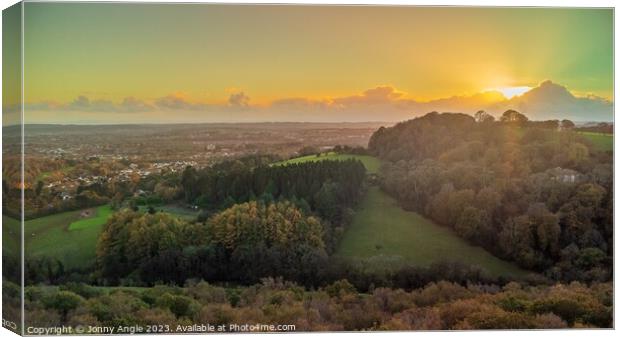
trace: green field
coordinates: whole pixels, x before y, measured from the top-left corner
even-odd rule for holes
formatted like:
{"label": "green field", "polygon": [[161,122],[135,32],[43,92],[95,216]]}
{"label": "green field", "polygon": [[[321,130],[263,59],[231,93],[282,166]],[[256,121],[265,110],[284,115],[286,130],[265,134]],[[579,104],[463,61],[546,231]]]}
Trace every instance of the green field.
{"label": "green field", "polygon": [[310,155],[291,159],[275,164],[277,165],[281,165],[320,161],[325,160],[339,160],[341,161],[350,159],[354,159],[359,160],[363,163],[367,170],[371,173],[378,173],[380,166],[380,160],[372,156],[364,155],[340,154],[333,152],[328,153],[323,153],[318,157],[315,155]]}
{"label": "green field", "polygon": [[99,207],[95,210],[95,214],[91,217],[84,218],[70,223],[69,228],[70,231],[83,229],[88,228],[94,226],[100,226],[106,223],[107,219],[113,212],[110,206],[108,205]]}
{"label": "green field", "polygon": [[19,238],[20,225],[19,221],[10,217],[3,215],[2,218],[2,244],[3,254],[11,254],[19,250],[19,244],[20,236]]}
{"label": "green field", "polygon": [[[25,221],[25,249],[27,257],[47,256],[56,258],[63,262],[66,268],[81,267],[88,267],[95,261],[95,255],[96,243],[105,223],[113,211],[109,205],[99,207],[61,213]],[[18,220],[3,215],[2,225],[3,235],[3,249],[8,252],[18,251],[20,226]],[[199,212],[172,205],[166,205],[155,208],[189,220],[195,219]],[[85,217],[81,216],[85,210],[92,211],[90,215]]]}
{"label": "green field", "polygon": [[398,206],[395,200],[383,192],[377,187],[371,187],[357,211],[352,224],[345,234],[336,254],[344,257],[367,258],[377,256],[400,256],[407,262],[417,265],[424,266],[443,260],[458,261],[472,265],[478,265],[487,270],[491,275],[498,276],[523,277],[527,272],[510,263],[498,258],[481,248],[470,245],[449,229],[435,224],[416,213],[405,211]]}
{"label": "green field", "polygon": [[613,144],[614,140],[613,134],[600,133],[594,132],[578,132],[585,138],[589,140],[598,148],[603,151],[613,151]]}
{"label": "green field", "polygon": [[[92,217],[82,218],[80,213],[84,210],[70,211],[25,221],[24,228],[25,251],[27,257],[49,256],[61,260],[66,268],[86,267],[94,263],[96,243],[107,218],[110,213],[109,206],[101,206],[94,209]],[[3,215],[3,244],[13,250],[19,248],[19,221]]]}
{"label": "green field", "polygon": [[[158,212],[160,211],[172,214],[182,219],[187,220],[192,220],[196,219],[200,212],[199,210],[194,210],[178,205],[163,205],[159,206],[152,206]],[[148,206],[139,206],[139,210],[143,212],[148,212]]]}

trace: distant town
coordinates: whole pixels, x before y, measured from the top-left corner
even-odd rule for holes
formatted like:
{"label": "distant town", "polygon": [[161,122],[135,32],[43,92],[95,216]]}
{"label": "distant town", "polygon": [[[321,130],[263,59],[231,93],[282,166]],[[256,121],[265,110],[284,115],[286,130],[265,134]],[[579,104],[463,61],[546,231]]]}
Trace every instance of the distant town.
{"label": "distant town", "polygon": [[[39,207],[48,211],[63,209],[65,204],[92,187],[128,183],[135,185],[130,189],[135,196],[147,194],[139,185],[150,177],[182,172],[188,166],[200,169],[228,159],[251,155],[268,154],[286,158],[297,155],[302,147],[311,148],[320,151],[327,151],[336,145],[365,146],[375,128],[389,123],[256,123],[249,124],[107,125],[100,126],[50,125],[27,125],[25,153],[27,171],[25,175],[25,187],[48,201]],[[9,126],[5,131],[4,153],[8,155],[19,152],[18,144],[19,129]],[[17,168],[6,167],[5,172],[14,184],[18,184]]]}

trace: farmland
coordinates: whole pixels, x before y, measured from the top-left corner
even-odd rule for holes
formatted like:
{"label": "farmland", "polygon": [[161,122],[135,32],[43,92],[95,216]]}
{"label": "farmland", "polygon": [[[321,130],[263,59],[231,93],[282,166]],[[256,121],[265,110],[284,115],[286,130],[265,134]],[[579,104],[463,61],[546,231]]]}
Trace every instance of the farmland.
{"label": "farmland", "polygon": [[448,229],[440,226],[424,218],[416,213],[402,210],[394,200],[376,187],[371,187],[361,205],[343,239],[337,252],[340,256],[360,258],[366,258],[383,255],[387,257],[398,256],[410,263],[421,266],[427,266],[432,263],[444,260],[459,261],[468,264],[481,266],[495,276],[510,276],[517,277],[524,276],[526,272],[511,264],[496,257],[479,247],[472,246]]}
{"label": "farmland", "polygon": [[329,152],[327,153],[322,153],[319,155],[311,155],[294,158],[276,164],[279,165],[296,164],[300,163],[328,160],[337,160],[342,161],[351,159],[360,160],[365,166],[369,173],[378,173],[380,166],[380,160],[372,156],[364,155],[343,154],[339,154],[334,152]]}

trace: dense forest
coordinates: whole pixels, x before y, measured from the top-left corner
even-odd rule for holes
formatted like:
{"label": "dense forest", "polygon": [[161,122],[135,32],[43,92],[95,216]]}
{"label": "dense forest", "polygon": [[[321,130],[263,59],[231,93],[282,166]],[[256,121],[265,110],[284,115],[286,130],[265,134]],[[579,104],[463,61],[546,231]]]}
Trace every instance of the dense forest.
{"label": "dense forest", "polygon": [[433,113],[377,131],[369,141],[369,151],[386,161],[382,169],[381,184],[386,191],[398,199],[404,208],[420,212],[440,224],[453,228],[460,236],[502,257],[513,260],[525,268],[536,270],[553,279],[559,280],[606,281],[612,277],[613,231],[613,153],[599,151],[578,133],[572,131],[572,123],[555,121],[531,122],[522,114],[509,109],[498,122],[481,111],[474,117],[462,114]]}
{"label": "dense forest", "polygon": [[[576,282],[566,285],[542,286],[523,286],[517,283],[509,283],[504,286],[469,284],[464,285],[443,281],[430,283],[411,291],[378,287],[360,294],[353,285],[345,280],[340,280],[312,292],[290,282],[268,278],[250,287],[226,288],[203,282],[190,281],[184,287],[158,286],[146,289],[105,289],[74,283],[65,284],[57,288],[34,286],[25,288],[26,318],[30,325],[43,327],[64,325],[73,326],[84,325],[114,327],[123,326],[161,326],[163,332],[181,333],[183,327],[199,324],[225,325],[228,330],[231,324],[293,324],[296,331],[351,330],[436,330],[461,329],[542,329],[612,327],[612,287],[610,283],[587,286]],[[17,296],[19,288],[10,282],[3,293],[5,304],[10,304]]]}
{"label": "dense forest", "polygon": [[281,200],[285,200],[305,214],[315,214],[323,220],[322,237],[328,252],[333,251],[346,226],[351,220],[354,206],[363,195],[365,185],[366,171],[362,163],[356,160],[311,162],[301,164],[281,165],[266,165],[253,160],[225,162],[214,167],[198,171],[190,167],[183,172],[181,180],[181,192],[185,202],[198,205],[204,210],[198,220],[207,220],[216,212],[237,204],[257,200],[262,203],[269,204]]}

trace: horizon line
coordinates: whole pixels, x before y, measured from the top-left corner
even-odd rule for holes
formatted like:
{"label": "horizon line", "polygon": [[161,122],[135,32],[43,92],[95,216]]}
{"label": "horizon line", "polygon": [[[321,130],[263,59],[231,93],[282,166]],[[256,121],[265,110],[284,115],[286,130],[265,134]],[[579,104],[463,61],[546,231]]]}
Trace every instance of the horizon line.
{"label": "horizon line", "polygon": [[[203,125],[208,124],[212,125],[221,124],[235,125],[244,124],[385,124],[383,123],[394,124],[411,120],[416,118],[396,121],[310,121],[252,121],[254,122],[244,121],[218,122],[156,122],[134,123],[130,122],[126,123],[55,123],[51,122],[47,123],[26,123],[3,125],[3,128],[19,126],[21,125],[28,126],[117,126],[121,125],[132,126],[148,126],[171,125]],[[572,120],[573,122],[582,124],[589,123],[603,123],[614,124],[614,120]],[[539,122],[544,121],[551,121],[556,120],[560,121],[562,119],[530,119],[529,121]]]}

